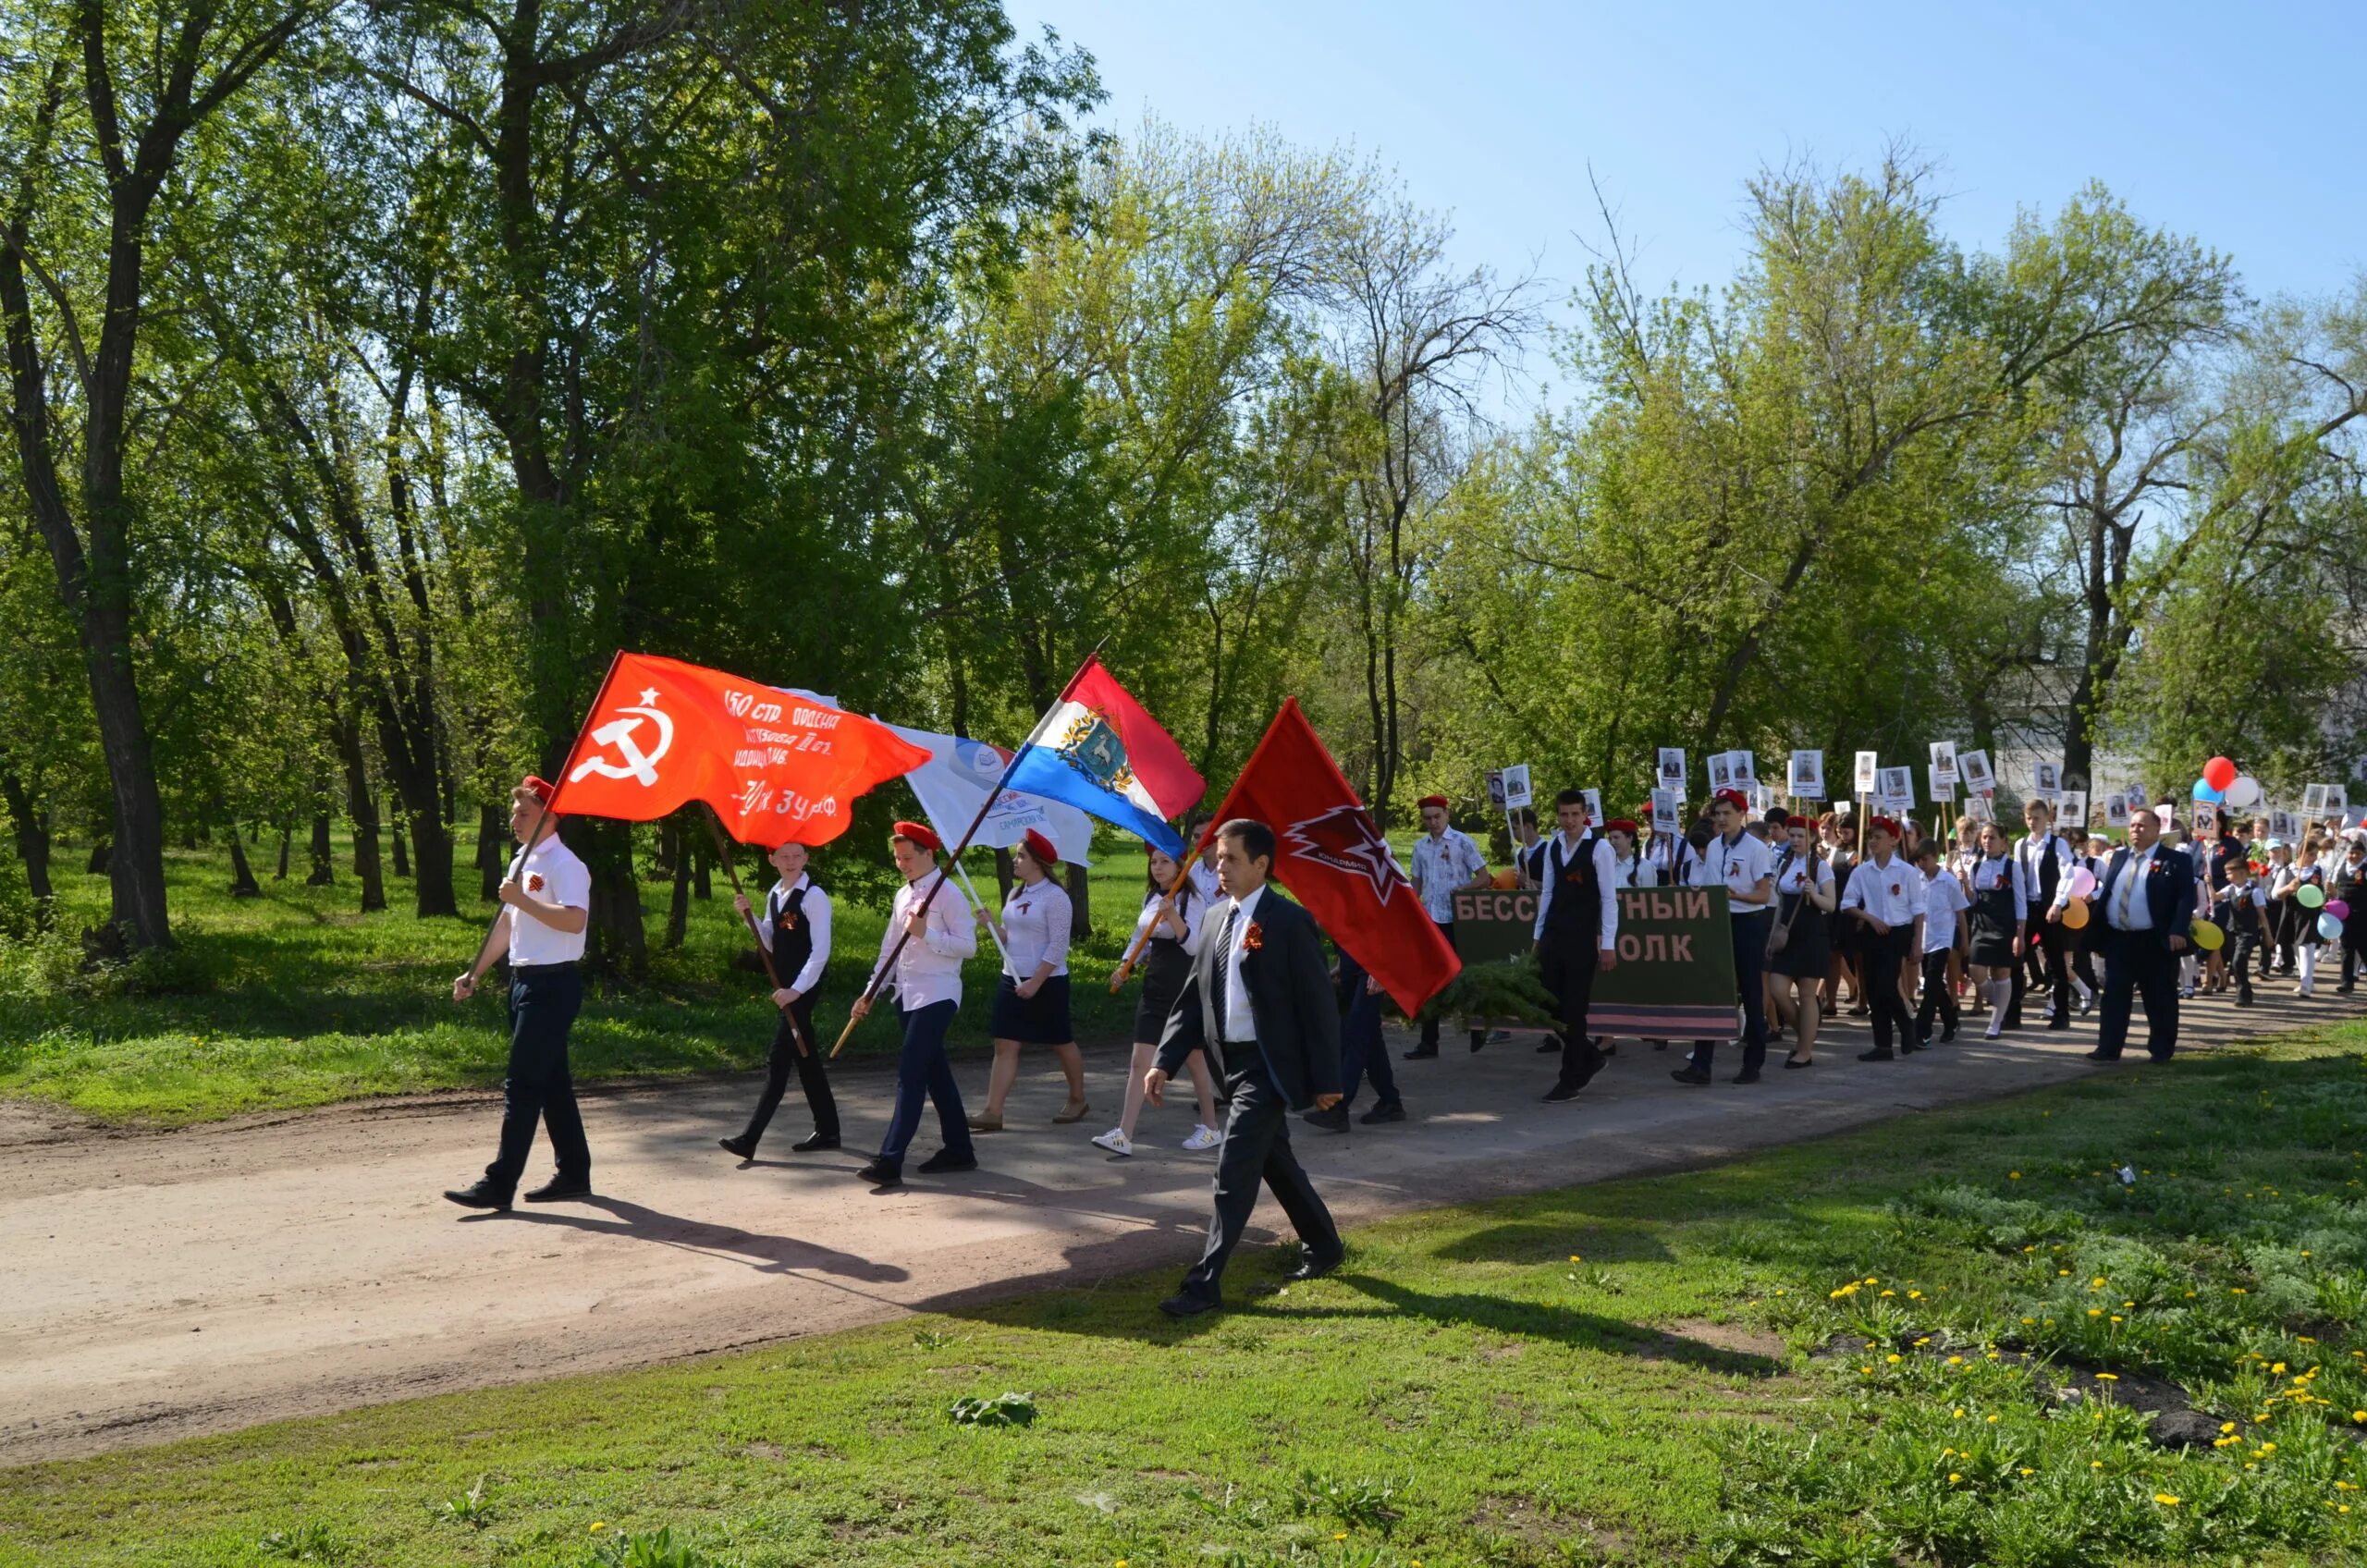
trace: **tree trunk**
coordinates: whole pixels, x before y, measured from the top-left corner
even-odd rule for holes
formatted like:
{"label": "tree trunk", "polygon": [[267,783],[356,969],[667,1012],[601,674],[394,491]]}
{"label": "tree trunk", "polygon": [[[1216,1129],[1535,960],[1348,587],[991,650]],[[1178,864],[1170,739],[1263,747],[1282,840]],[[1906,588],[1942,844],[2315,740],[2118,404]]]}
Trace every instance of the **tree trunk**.
{"label": "tree trunk", "polygon": [[331,833],[331,817],[329,813],[323,811],[314,813],[312,827],[310,851],[312,868],[306,879],[306,886],[323,887],[334,885],[334,855]]}
{"label": "tree trunk", "polygon": [[684,840],[685,836],[676,827],[669,907],[663,945],[669,949],[678,949],[683,945],[686,936],[693,855]]}
{"label": "tree trunk", "polygon": [[276,870],[275,874],[275,881],[285,881],[289,874],[292,837],[292,827],[284,821],[280,826]]}
{"label": "tree trunk", "polygon": [[9,811],[18,851],[25,871],[29,890],[32,898],[45,904],[55,896],[50,872],[51,842],[48,813],[33,801],[16,773],[0,771],[0,792]]}
{"label": "tree trunk", "polygon": [[497,900],[500,883],[507,867],[510,841],[507,823],[497,806],[491,803],[481,804],[476,848],[476,864],[480,877],[481,900],[489,902]]}
{"label": "tree trunk", "polygon": [[1073,911],[1071,938],[1073,942],[1081,941],[1089,935],[1092,928],[1089,887],[1090,873],[1086,866],[1072,864],[1067,868],[1066,885],[1071,898]]}
{"label": "tree trunk", "polygon": [[710,848],[694,840],[692,851],[693,862],[693,888],[694,896],[701,900],[709,900],[712,895],[710,877],[712,852]]}
{"label": "tree trunk", "polygon": [[371,790],[367,761],[362,746],[359,725],[350,722],[340,726],[338,741],[345,764],[348,814],[352,825],[354,868],[362,888],[361,909],[364,913],[386,908],[382,868],[379,812],[376,801]]}
{"label": "tree trunk", "polygon": [[1011,852],[1008,848],[998,848],[993,852],[994,864],[998,890],[997,908],[1008,902],[1015,877]]}
{"label": "tree trunk", "polygon": [[245,842],[236,829],[235,823],[227,835],[233,876],[230,891],[233,898],[253,898],[260,897],[261,891],[245,851]]}
{"label": "tree trunk", "polygon": [[103,836],[93,841],[86,864],[86,873],[92,875],[109,875],[112,858],[112,845],[108,839]]}
{"label": "tree trunk", "polygon": [[591,874],[592,892],[585,966],[594,973],[639,984],[647,974],[647,956],[639,882],[632,873],[631,824],[577,819],[571,847],[583,859]]}
{"label": "tree trunk", "polygon": [[406,849],[406,833],[399,817],[388,828],[393,875],[399,878],[409,878],[412,875]]}

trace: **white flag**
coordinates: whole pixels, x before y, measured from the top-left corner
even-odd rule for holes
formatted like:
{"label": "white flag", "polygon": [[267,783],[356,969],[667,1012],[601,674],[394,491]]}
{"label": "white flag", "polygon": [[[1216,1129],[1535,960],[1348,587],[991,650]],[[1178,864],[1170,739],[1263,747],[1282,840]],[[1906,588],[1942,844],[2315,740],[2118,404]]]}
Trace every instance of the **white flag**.
{"label": "white flag", "polygon": [[[1009,754],[991,745],[963,738],[891,725],[888,727],[904,740],[931,753],[930,761],[904,777],[934,829],[950,845],[957,842],[1010,763]],[[1006,790],[973,836],[972,843],[995,849],[1017,846],[1031,827],[1051,839],[1064,862],[1089,865],[1093,831],[1091,819],[1077,808],[1039,796]]]}

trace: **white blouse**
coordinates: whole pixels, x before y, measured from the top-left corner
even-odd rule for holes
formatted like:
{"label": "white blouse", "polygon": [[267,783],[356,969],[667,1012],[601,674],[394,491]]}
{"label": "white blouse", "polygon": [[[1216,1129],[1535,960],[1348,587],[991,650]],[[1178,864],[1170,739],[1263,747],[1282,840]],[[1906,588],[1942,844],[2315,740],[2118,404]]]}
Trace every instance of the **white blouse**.
{"label": "white blouse", "polygon": [[[1196,888],[1188,888],[1179,896],[1181,903],[1177,912],[1186,925],[1186,934],[1182,942],[1184,952],[1196,954],[1200,943],[1207,900],[1197,895]],[[1166,894],[1155,889],[1147,895],[1134,927],[1134,937],[1140,940],[1147,931],[1149,941],[1176,942],[1170,925],[1159,918],[1160,904]]]}
{"label": "white blouse", "polygon": [[1003,910],[1003,937],[1007,954],[1004,971],[1022,983],[1033,977],[1043,963],[1049,961],[1053,976],[1068,974],[1066,960],[1072,927],[1072,903],[1064,889],[1049,877],[1033,884],[1014,883]]}

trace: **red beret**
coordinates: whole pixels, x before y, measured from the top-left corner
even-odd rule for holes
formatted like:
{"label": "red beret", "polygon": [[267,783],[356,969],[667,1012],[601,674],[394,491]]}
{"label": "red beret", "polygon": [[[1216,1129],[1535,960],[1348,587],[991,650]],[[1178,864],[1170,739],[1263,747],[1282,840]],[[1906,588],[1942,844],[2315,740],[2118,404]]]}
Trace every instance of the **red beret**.
{"label": "red beret", "polygon": [[550,783],[537,776],[529,774],[523,777],[513,793],[521,793],[529,795],[546,806],[550,804],[555,795],[555,788]]}
{"label": "red beret", "polygon": [[1421,798],[1417,803],[1417,808],[1437,807],[1442,809],[1450,809],[1450,802],[1446,796],[1439,794],[1431,794]]}
{"label": "red beret", "polygon": [[1713,797],[1712,804],[1723,802],[1732,806],[1739,812],[1748,812],[1748,801],[1744,793],[1735,790],[1728,789],[1717,791]]}
{"label": "red beret", "polygon": [[1867,825],[1869,831],[1882,831],[1895,839],[1903,836],[1900,824],[1895,819],[1886,815],[1878,815],[1871,817]]}
{"label": "red beret", "polygon": [[1604,824],[1606,831],[1623,832],[1632,837],[1638,832],[1637,821],[1627,818],[1615,818]]}
{"label": "red beret", "polygon": [[1032,857],[1048,870],[1057,866],[1061,859],[1056,845],[1039,831],[1030,828],[1024,832],[1024,845]]}
{"label": "red beret", "polygon": [[931,853],[938,852],[942,848],[942,840],[937,833],[926,825],[907,820],[899,820],[893,824],[892,836],[903,839]]}

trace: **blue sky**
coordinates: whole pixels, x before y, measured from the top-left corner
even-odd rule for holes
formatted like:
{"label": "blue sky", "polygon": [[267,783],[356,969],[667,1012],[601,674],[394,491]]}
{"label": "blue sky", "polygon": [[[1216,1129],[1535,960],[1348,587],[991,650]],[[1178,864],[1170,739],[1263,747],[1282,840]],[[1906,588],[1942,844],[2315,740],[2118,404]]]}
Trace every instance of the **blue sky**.
{"label": "blue sky", "polygon": [[1741,181],[1760,165],[1807,153],[1824,165],[1866,166],[1896,137],[1943,164],[1944,225],[1961,244],[1995,245],[2021,205],[2051,212],[2090,178],[2103,179],[2145,220],[2189,233],[2235,258],[2254,293],[2324,294],[2348,288],[2367,264],[2367,182],[2345,106],[2357,103],[2367,61],[2367,24],[2356,6],[2128,4],[1894,6],[1415,4],[1412,0],[1135,3],[1087,0],[1009,0],[1012,18],[1030,37],[1046,22],[1095,55],[1110,94],[1100,123],[1122,134],[1151,113],[1189,131],[1216,132],[1258,121],[1311,148],[1350,142],[1395,166],[1417,202],[1453,214],[1460,259],[1555,278],[1557,306],[1588,259],[1574,232],[1600,238],[1587,181],[1589,165],[1639,251],[1637,278],[1648,286],[1718,284],[1740,254]]}

